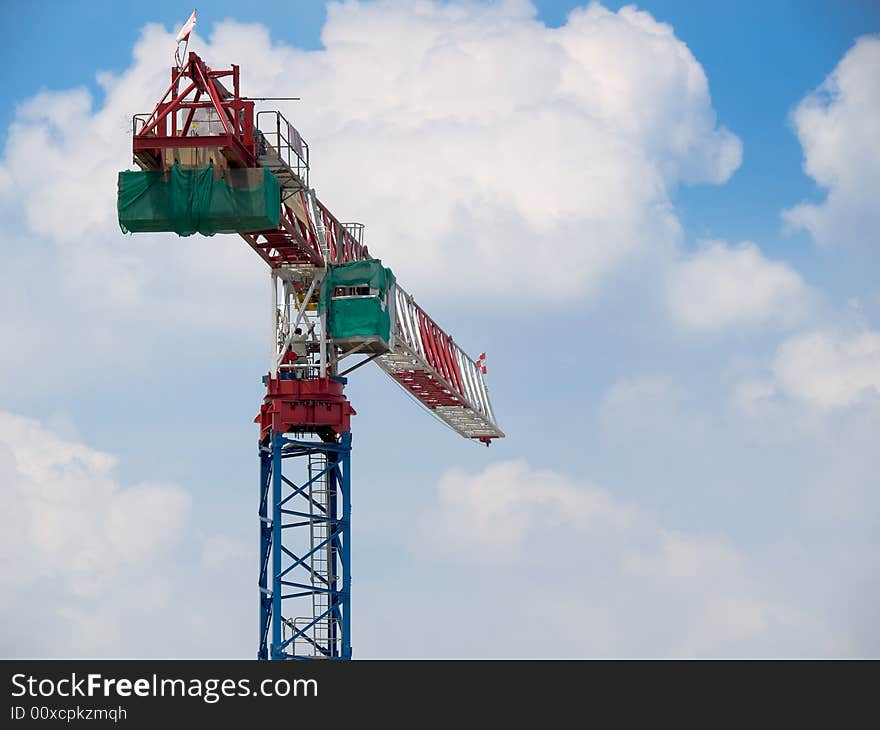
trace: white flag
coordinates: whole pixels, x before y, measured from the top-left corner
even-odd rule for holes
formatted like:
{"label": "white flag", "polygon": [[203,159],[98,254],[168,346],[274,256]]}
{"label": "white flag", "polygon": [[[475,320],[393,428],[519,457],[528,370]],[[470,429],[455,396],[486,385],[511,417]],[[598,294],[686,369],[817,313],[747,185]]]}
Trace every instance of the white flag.
{"label": "white flag", "polygon": [[187,40],[196,23],[196,11],[195,9],[189,18],[181,29],[176,38],[177,44]]}

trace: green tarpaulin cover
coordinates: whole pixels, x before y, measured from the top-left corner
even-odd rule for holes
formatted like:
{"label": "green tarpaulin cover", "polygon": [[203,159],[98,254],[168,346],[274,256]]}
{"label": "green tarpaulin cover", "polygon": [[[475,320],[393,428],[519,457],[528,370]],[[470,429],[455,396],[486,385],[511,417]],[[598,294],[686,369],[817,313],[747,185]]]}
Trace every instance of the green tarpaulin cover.
{"label": "green tarpaulin cover", "polygon": [[[393,295],[395,280],[391,270],[382,266],[381,260],[370,259],[341,265],[330,265],[322,281],[319,302],[319,311],[323,313],[329,311],[330,334],[335,340],[353,337],[380,337],[386,344],[390,342],[390,315],[388,303]],[[331,299],[335,287],[367,287],[379,290],[379,295],[375,297],[362,297],[346,299]]]}
{"label": "green tarpaulin cover", "polygon": [[280,216],[280,188],[276,177],[266,168],[230,169],[216,174],[213,165],[205,168],[185,168],[175,164],[170,171],[121,171],[118,176],[118,219],[123,232],[174,232],[181,235],[248,232],[277,228]]}
{"label": "green tarpaulin cover", "polygon": [[344,339],[352,337],[379,337],[387,344],[390,338],[390,317],[387,308],[383,309],[381,301],[377,298],[363,298],[334,300],[330,312],[330,334],[335,339]]}

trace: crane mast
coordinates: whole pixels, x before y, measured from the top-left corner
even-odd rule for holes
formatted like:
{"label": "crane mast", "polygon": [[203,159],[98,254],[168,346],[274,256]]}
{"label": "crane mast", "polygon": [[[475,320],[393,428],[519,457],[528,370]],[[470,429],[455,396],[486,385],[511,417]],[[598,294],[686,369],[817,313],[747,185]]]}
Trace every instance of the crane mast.
{"label": "crane mast", "polygon": [[496,423],[484,377],[484,355],[476,362],[428,315],[365,244],[363,224],[339,222],[309,185],[310,149],[296,128],[277,110],[255,110],[254,100],[241,96],[239,66],[214,71],[192,50],[171,71],[171,84],[151,113],[133,115],[133,158],[139,170],[119,173],[119,225],[127,232],[172,231],[180,235],[236,233],[268,264],[271,300],[269,366],[263,381],[267,389],[255,421],[259,427],[259,624],[258,659],[351,658],[350,604],[351,416],[357,415],[344,393],[348,375],[369,362],[374,362],[425,409],[462,436],[488,444],[504,435]]}

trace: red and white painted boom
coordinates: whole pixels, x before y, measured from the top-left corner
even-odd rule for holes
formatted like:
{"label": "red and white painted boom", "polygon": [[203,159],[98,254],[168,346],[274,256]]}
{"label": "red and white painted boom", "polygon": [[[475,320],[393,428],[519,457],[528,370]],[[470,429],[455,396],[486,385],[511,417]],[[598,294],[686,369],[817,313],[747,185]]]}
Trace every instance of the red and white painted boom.
{"label": "red and white painted boom", "polygon": [[396,288],[396,329],[393,351],[379,357],[377,361],[381,368],[441,420],[463,436],[486,442],[504,436],[496,424],[481,367],[472,359],[435,323],[403,288],[398,284]]}

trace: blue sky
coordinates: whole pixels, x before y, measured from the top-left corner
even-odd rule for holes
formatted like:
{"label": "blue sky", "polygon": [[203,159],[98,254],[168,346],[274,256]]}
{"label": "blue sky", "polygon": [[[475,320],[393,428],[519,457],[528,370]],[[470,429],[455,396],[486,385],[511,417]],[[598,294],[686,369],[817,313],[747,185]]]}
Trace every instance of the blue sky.
{"label": "blue sky", "polygon": [[[200,5],[195,46],[215,67],[240,62],[249,93],[301,92],[305,100],[287,111],[312,143],[318,193],[340,217],[364,220],[371,248],[468,351],[489,353],[489,385],[507,440],[476,449],[416,410],[379,371],[360,370],[348,390],[355,408],[355,653],[365,656],[877,655],[877,485],[873,435],[880,419],[880,291],[877,286],[877,162],[879,9],[871,2],[639,3],[640,14],[611,1],[587,11],[576,3],[424,5],[420,14],[403,2],[338,6],[328,15],[322,3],[216,3]],[[0,640],[3,655],[250,656],[255,632],[255,414],[266,369],[264,265],[231,238],[122,237],[115,225],[113,179],[130,161],[125,117],[151,107],[164,89],[169,40],[191,8],[163,1],[144,6],[11,2],[0,8],[3,25],[20,29],[0,51],[8,67],[29,59],[29,72],[11,78],[0,127],[6,145],[0,167],[4,258],[1,330],[8,344],[0,373],[0,486],[15,523],[2,524],[28,570],[8,568],[4,626],[25,620],[18,596],[33,590],[40,598],[39,617],[58,629],[39,640],[9,630]],[[539,153],[516,164],[524,139],[540,139]],[[126,616],[138,617],[141,634],[127,632]],[[812,94],[830,76],[838,91]],[[493,619],[477,631],[472,612]],[[101,604],[96,585],[114,596]]]}

